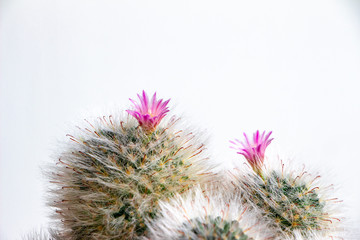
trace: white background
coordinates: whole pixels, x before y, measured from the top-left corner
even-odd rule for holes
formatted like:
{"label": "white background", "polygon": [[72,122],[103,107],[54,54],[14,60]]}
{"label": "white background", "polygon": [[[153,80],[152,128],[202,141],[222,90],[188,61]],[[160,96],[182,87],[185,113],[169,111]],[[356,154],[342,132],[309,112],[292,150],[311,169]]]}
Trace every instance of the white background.
{"label": "white background", "polygon": [[227,166],[233,161],[242,163],[243,159],[228,148],[228,140],[240,136],[243,131],[250,133],[256,130],[272,130],[275,138],[268,151],[319,169],[331,175],[340,188],[339,197],[344,199],[351,212],[348,219],[360,226],[360,170],[359,143],[360,123],[360,1],[341,0],[265,1],[177,1],[67,0],[1,0],[0,7],[0,239],[18,239],[31,230],[48,226],[47,211],[45,205],[45,181],[40,170],[41,166],[52,161],[50,156],[57,147],[57,139],[63,139],[72,123],[103,109],[125,110],[129,105],[128,97],[134,98],[143,88],[151,93],[157,91],[159,96],[172,99],[173,113],[182,114],[190,125],[207,131],[210,135],[210,148],[213,158]]}

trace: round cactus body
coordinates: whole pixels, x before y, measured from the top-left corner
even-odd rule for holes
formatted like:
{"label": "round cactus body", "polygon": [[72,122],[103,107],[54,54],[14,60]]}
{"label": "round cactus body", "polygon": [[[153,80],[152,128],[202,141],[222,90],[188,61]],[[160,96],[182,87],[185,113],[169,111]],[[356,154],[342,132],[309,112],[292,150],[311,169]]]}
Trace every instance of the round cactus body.
{"label": "round cactus body", "polygon": [[271,235],[269,233],[266,222],[262,220],[260,215],[253,211],[248,209],[242,205],[239,195],[228,192],[219,191],[218,186],[205,189],[196,187],[183,196],[178,194],[169,201],[161,201],[159,218],[153,221],[147,221],[149,228],[149,239],[154,240],[166,240],[170,239],[179,240],[197,240],[201,239],[212,240],[235,240],[270,239]]}
{"label": "round cactus body", "polygon": [[158,201],[186,191],[196,183],[204,181],[208,174],[202,144],[195,143],[194,136],[175,129],[176,120],[172,119],[167,125],[157,127],[153,132],[144,131],[134,120],[129,119],[125,121],[115,120],[111,117],[102,118],[95,124],[89,124],[78,137],[70,136],[71,143],[61,155],[51,175],[51,182],[57,186],[52,189],[51,207],[55,207],[57,213],[55,217],[61,220],[62,224],[61,235],[67,239],[125,239],[136,238],[146,233],[144,218],[154,218],[157,213],[157,207]]}
{"label": "round cactus body", "polygon": [[340,219],[333,217],[331,213],[331,203],[337,199],[325,199],[324,189],[314,184],[320,176],[314,177],[307,173],[303,172],[296,176],[282,171],[277,171],[273,170],[268,173],[264,173],[261,177],[254,174],[247,175],[244,179],[240,180],[245,201],[259,211],[268,220],[272,223],[270,225],[280,238],[294,236],[295,233],[309,239],[315,236],[329,236],[336,225],[335,223],[340,221]]}

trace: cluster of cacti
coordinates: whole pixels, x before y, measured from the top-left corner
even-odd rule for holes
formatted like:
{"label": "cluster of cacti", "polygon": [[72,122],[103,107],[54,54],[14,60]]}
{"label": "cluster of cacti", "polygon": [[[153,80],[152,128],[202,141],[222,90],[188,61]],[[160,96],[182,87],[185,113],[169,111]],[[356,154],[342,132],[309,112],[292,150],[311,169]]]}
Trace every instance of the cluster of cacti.
{"label": "cluster of cacti", "polygon": [[226,172],[231,178],[220,173],[213,173],[202,141],[191,132],[180,127],[177,118],[163,119],[169,111],[167,106],[169,101],[157,100],[155,93],[150,101],[144,90],[142,95],[138,95],[140,102],[132,101],[135,109],[127,110],[128,116],[116,116],[102,117],[90,122],[76,133],[69,135],[70,141],[48,172],[52,184],[48,205],[54,208],[55,227],[58,233],[52,239],[178,239],[225,239],[234,240],[289,239],[314,239],[318,237],[332,237],[337,229],[335,223],[340,219],[331,215],[331,206],[337,199],[328,198],[318,184],[319,176],[313,176],[303,170],[299,172],[288,170],[282,163],[280,171],[265,162],[265,151],[272,140],[269,134],[256,132],[252,140],[245,135],[245,142],[237,140],[231,142],[236,150],[245,157],[253,171]]}

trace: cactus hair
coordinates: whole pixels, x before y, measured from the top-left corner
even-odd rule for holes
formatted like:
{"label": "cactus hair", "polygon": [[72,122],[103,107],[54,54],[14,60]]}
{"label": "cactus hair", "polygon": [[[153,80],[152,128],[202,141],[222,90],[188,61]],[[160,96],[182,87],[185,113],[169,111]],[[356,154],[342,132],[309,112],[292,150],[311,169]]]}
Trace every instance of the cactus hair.
{"label": "cactus hair", "polygon": [[229,197],[231,194],[223,192],[225,196],[220,192],[206,191],[199,187],[196,187],[184,195],[177,194],[174,198],[169,201],[161,201],[159,205],[161,209],[161,216],[156,220],[148,222],[149,226],[149,239],[156,240],[174,239],[178,240],[193,239],[223,239],[234,240],[267,239],[271,236],[267,229],[267,223],[260,218],[255,212],[243,207],[239,199],[240,195]]}
{"label": "cactus hair", "polygon": [[197,183],[206,182],[211,174],[204,145],[201,140],[188,130],[180,127],[180,119],[173,117],[169,120],[164,119],[158,126],[150,131],[139,126],[136,120],[130,116],[124,117],[111,115],[107,117],[101,117],[93,121],[87,121],[84,127],[80,128],[76,133],[69,135],[69,142],[56,160],[55,164],[48,173],[52,186],[49,193],[48,205],[54,208],[53,219],[61,226],[59,230],[63,239],[136,239],[146,234],[145,218],[154,219],[158,211],[158,201],[168,199],[176,194],[185,192]]}
{"label": "cactus hair", "polygon": [[59,236],[57,231],[53,229],[35,229],[30,232],[23,236],[22,235],[22,240],[61,240],[60,236]]}

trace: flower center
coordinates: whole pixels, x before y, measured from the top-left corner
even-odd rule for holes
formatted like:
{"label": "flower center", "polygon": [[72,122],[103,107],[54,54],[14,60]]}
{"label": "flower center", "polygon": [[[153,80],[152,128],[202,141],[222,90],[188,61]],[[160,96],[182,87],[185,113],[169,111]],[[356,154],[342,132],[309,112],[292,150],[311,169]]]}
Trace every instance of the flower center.
{"label": "flower center", "polygon": [[149,117],[154,117],[153,113],[152,112],[150,108],[148,111],[148,114],[151,116]]}

